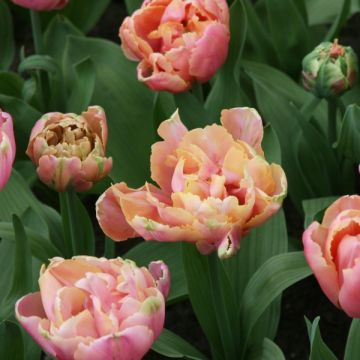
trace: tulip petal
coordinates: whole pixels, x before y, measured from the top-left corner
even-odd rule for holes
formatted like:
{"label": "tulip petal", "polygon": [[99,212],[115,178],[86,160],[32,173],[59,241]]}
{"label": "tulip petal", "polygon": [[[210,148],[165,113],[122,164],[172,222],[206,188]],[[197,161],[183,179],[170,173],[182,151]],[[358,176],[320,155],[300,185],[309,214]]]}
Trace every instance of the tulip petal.
{"label": "tulip petal", "polygon": [[167,299],[170,289],[170,273],[168,267],[164,262],[160,261],[154,261],[149,264],[149,270],[155,280],[157,288],[161,291],[165,299],[166,297]]}

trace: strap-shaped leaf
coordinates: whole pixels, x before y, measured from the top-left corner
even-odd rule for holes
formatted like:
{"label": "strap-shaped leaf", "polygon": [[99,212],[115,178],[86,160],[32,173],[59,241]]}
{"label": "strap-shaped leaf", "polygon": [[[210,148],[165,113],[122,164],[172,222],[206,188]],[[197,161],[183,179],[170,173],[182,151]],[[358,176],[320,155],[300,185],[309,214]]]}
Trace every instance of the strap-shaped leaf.
{"label": "strap-shaped leaf", "polygon": [[351,360],[360,358],[360,340],[359,342],[360,334],[360,319],[353,319],[351,325],[348,336],[346,344],[345,354],[344,356],[344,360]]}
{"label": "strap-shaped leaf", "polygon": [[15,47],[13,26],[11,14],[7,4],[5,1],[0,1],[0,12],[1,16],[0,27],[0,45],[1,43],[0,52],[0,70],[8,70],[12,63],[15,53]]}
{"label": "strap-shaped leaf", "polygon": [[285,360],[285,357],[281,350],[276,343],[267,338],[265,338],[262,343],[261,345],[256,346],[252,347],[247,355],[247,359],[250,360]]}
{"label": "strap-shaped leaf", "polygon": [[304,228],[309,227],[310,223],[316,220],[320,222],[322,219],[322,215],[320,219],[318,217],[329,205],[337,199],[337,197],[324,197],[322,198],[318,198],[305,200],[304,199],[302,203],[305,215]]}
{"label": "strap-shaped leaf", "polygon": [[19,65],[18,70],[20,73],[33,71],[42,70],[52,75],[56,75],[60,73],[62,71],[61,70],[57,62],[51,57],[47,55],[32,55],[28,57],[27,56],[24,60],[23,59]]}
{"label": "strap-shaped leaf", "polygon": [[183,358],[195,360],[205,360],[206,358],[202,353],[182,338],[169,330],[164,328],[160,336],[152,346],[152,350],[160,354],[170,358]]}
{"label": "strap-shaped leaf", "polygon": [[250,334],[256,322],[268,306],[288,287],[312,274],[302,252],[293,252],[291,253],[277,255],[271,258],[263,264],[261,268],[253,275],[244,292],[239,313],[239,320],[241,324],[241,340],[243,347],[243,353],[245,352]]}

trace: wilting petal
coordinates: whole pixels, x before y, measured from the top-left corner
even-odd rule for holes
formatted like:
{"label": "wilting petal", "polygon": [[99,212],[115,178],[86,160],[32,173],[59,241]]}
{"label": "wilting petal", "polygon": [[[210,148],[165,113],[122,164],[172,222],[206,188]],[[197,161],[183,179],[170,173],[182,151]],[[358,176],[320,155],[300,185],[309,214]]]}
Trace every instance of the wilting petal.
{"label": "wilting petal", "polygon": [[165,298],[167,298],[170,290],[170,273],[167,265],[161,261],[154,261],[149,264],[149,270],[155,280],[157,288],[161,291]]}

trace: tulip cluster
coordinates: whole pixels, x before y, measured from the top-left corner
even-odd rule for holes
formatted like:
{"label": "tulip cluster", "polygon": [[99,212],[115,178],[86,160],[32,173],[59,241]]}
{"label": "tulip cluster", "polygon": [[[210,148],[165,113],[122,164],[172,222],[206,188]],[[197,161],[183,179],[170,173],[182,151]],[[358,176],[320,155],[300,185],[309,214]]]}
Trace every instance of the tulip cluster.
{"label": "tulip cluster", "polygon": [[112,167],[112,158],[105,158],[105,149],[107,141],[108,132],[105,114],[102,108],[97,106],[91,106],[79,116],[75,114],[50,113],[46,114],[37,122],[32,130],[29,143],[27,150],[27,154],[36,165],[39,178],[47,185],[54,188],[58,191],[66,191],[69,187],[73,187],[77,191],[86,191],[92,186],[93,182],[99,181],[109,173]]}
{"label": "tulip cluster", "polygon": [[360,201],[360,195],[342,197],[336,201],[326,210],[322,223],[314,222],[307,228],[303,235],[304,250],[306,258],[322,289],[332,303],[336,306],[342,309],[351,317],[360,317]]}
{"label": "tulip cluster", "polygon": [[12,168],[13,163],[15,158],[16,148],[14,136],[13,125],[13,120],[9,114],[0,110],[0,190],[4,187],[8,180],[10,176]]}
{"label": "tulip cluster", "polygon": [[33,338],[49,355],[62,360],[102,360],[113,359],[138,360],[142,358],[162,331],[165,311],[165,299],[169,290],[169,273],[166,265],[161,262],[152,262],[148,268],[138,268],[132,261],[119,259],[109,259],[80,256],[69,260],[58,258],[52,259],[48,267],[43,266],[39,280],[40,292],[28,294],[16,302],[16,317]]}
{"label": "tulip cluster", "polygon": [[195,243],[201,253],[208,254],[217,250],[220,258],[227,258],[235,254],[239,248],[240,240],[250,229],[263,223],[279,209],[287,190],[287,182],[283,169],[278,165],[269,163],[264,159],[261,144],[263,133],[262,121],[259,115],[254,109],[244,108],[235,108],[228,110],[223,110],[221,120],[222,126],[215,124],[204,128],[188,131],[181,121],[177,111],[171,118],[160,125],[158,133],[165,140],[156,143],[152,146],[151,165],[152,178],[160,187],[160,189],[149,183],[138,189],[131,189],[124,183],[115,184],[106,191],[97,202],[97,218],[104,232],[113,239],[118,241],[140,236],[147,240],[170,241],[185,241]]}
{"label": "tulip cluster", "polygon": [[183,0],[145,0],[141,8],[134,12],[131,16],[126,18],[120,28],[119,34],[122,42],[122,48],[128,59],[140,61],[138,68],[138,79],[143,82],[153,90],[165,90],[176,93],[188,90],[193,81],[204,82],[208,81],[225,61],[228,52],[229,34],[229,12],[226,0],[211,0],[205,1]]}

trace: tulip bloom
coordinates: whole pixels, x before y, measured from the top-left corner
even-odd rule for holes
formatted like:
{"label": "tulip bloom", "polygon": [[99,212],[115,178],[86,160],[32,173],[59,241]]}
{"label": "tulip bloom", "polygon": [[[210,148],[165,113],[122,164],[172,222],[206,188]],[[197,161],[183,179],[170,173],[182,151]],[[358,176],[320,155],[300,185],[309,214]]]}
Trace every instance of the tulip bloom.
{"label": "tulip bloom", "polygon": [[61,360],[101,360],[114,359],[137,360],[142,358],[162,331],[165,313],[165,297],[169,289],[169,274],[167,266],[161,261],[150,263],[150,271],[143,267],[139,269],[134,262],[119,258],[110,260],[85,256],[80,256],[67,260],[56,258],[52,259],[48,268],[42,267],[39,280],[40,292],[29,294],[17,301],[15,308],[16,317],[24,328],[43,349],[51,356]]}
{"label": "tulip bloom", "polygon": [[318,281],[322,289],[331,302],[339,308],[345,311],[348,316],[360,318],[360,207],[360,196],[354,195],[352,196],[343,196],[332,204],[326,211],[322,223],[314,222],[307,228],[303,235],[304,252],[309,265]]}
{"label": "tulip bloom", "polygon": [[261,224],[279,209],[287,189],[286,177],[282,168],[275,164],[269,165],[264,158],[261,143],[263,135],[262,119],[254,109],[244,108],[236,108],[222,111],[221,126],[215,124],[204,128],[188,131],[181,121],[177,111],[171,118],[160,125],[158,133],[165,140],[156,143],[152,146],[151,165],[152,178],[161,188],[148,184],[138,189],[131,189],[124,183],[114,184],[97,201],[97,218],[104,232],[111,238],[117,241],[139,236],[145,239],[171,242],[176,241],[194,242],[201,253],[208,254],[217,250],[220,258],[226,258],[235,254],[239,247],[240,239],[253,227]]}
{"label": "tulip bloom", "polygon": [[28,147],[26,153],[37,167],[37,172],[40,179],[49,186],[54,188],[58,191],[66,191],[70,186],[79,192],[88,190],[94,182],[98,181],[107,175],[110,171],[112,167],[112,158],[105,158],[105,149],[107,141],[108,132],[105,114],[102,108],[97,106],[91,106],[79,116],[75,114],[50,113],[46,114],[37,122],[32,130]]}
{"label": "tulip bloom", "polygon": [[11,0],[13,3],[26,8],[37,11],[49,11],[59,9],[61,9],[66,6],[69,1],[70,0]]}
{"label": "tulip bloom", "polygon": [[229,12],[226,0],[210,0],[206,1],[192,0],[145,0],[141,8],[125,19],[120,28],[119,33],[122,43],[122,48],[126,56],[131,60],[140,61],[137,69],[138,73],[138,78],[154,91],[165,90],[176,93],[188,90],[193,81],[204,82],[208,81],[222,65],[226,59],[228,51],[229,36]]}
{"label": "tulip bloom", "polygon": [[0,108],[0,190],[5,186],[11,174],[13,162],[14,162],[16,150],[16,146],[14,136],[13,125],[13,121],[10,114],[1,111]]}

